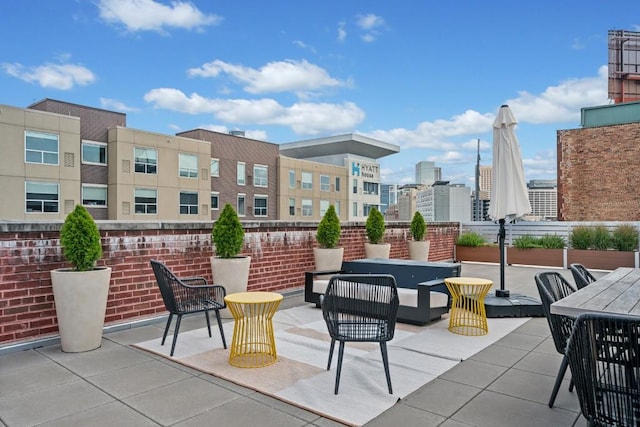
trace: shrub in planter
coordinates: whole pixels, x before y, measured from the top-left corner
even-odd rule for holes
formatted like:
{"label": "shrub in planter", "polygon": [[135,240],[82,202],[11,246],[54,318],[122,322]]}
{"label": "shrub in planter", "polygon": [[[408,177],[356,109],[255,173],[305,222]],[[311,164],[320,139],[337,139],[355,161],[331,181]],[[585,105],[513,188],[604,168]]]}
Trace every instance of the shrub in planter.
{"label": "shrub in planter", "polygon": [[613,230],[611,238],[611,247],[619,251],[634,251],[638,249],[639,239],[637,230],[634,226],[626,224],[622,224],[624,225],[619,225]]}
{"label": "shrub in planter", "polygon": [[318,226],[316,237],[316,239],[322,248],[335,248],[337,245],[340,237],[341,229],[340,222],[335,209],[334,205],[330,205],[328,209],[325,213]]}
{"label": "shrub in planter", "polygon": [[75,209],[67,216],[60,232],[60,241],[65,259],[73,265],[75,271],[87,271],[93,269],[97,260],[102,257],[101,238],[99,231],[96,224],[86,208],[80,205],[76,205]]}
{"label": "shrub in planter", "polygon": [[244,239],[244,230],[235,210],[230,204],[226,204],[218,219],[214,222],[211,235],[215,248],[216,256],[223,258],[231,258],[235,257],[241,252]]}
{"label": "shrub in planter", "polygon": [[382,242],[384,235],[385,231],[385,227],[384,218],[381,212],[377,208],[373,207],[369,212],[366,222],[365,226],[367,238],[371,244],[378,244]]}
{"label": "shrub in planter", "polygon": [[591,248],[593,245],[593,235],[591,227],[585,226],[576,226],[571,231],[570,239],[570,244],[573,249],[580,249],[585,250]]}
{"label": "shrub in planter", "polygon": [[565,248],[566,244],[565,240],[562,236],[556,235],[545,235],[539,238],[540,246],[547,249],[561,249]]}
{"label": "shrub in planter", "polygon": [[456,245],[462,246],[466,246],[477,247],[486,245],[486,239],[481,235],[475,232],[464,232],[459,235],[456,241]]}
{"label": "shrub in planter", "polygon": [[513,240],[513,246],[520,249],[541,248],[542,246],[539,239],[533,236],[527,235],[523,235]]}
{"label": "shrub in planter", "polygon": [[599,250],[608,250],[611,246],[611,235],[608,229],[605,226],[599,225],[592,228],[592,244],[594,249]]}
{"label": "shrub in planter", "polygon": [[410,232],[414,241],[420,241],[423,239],[426,232],[426,224],[423,215],[419,212],[416,211],[414,215],[410,224]]}

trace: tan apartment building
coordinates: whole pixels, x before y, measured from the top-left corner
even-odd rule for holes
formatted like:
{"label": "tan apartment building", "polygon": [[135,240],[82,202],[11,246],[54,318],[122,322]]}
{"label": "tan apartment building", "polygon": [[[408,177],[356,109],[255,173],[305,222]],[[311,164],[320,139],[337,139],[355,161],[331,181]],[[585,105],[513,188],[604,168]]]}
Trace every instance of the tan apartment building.
{"label": "tan apartment building", "polygon": [[347,168],[345,167],[280,156],[278,167],[278,194],[280,219],[295,221],[320,220],[330,205],[334,205],[338,216],[341,221],[346,221],[348,205],[347,190],[348,181]]}

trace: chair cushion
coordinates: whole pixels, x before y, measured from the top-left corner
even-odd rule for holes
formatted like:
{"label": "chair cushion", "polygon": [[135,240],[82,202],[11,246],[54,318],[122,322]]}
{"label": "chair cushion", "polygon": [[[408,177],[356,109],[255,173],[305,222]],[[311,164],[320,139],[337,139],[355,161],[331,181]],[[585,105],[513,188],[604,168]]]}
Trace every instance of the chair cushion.
{"label": "chair cushion", "polygon": [[329,279],[317,279],[313,281],[313,291],[314,293],[318,293],[324,295],[329,283]]}
{"label": "chair cushion", "polygon": [[[418,293],[416,289],[398,288],[398,293],[400,305],[414,307],[418,307]],[[447,306],[448,301],[448,297],[445,293],[434,291],[430,291],[430,308],[437,307],[442,307]]]}

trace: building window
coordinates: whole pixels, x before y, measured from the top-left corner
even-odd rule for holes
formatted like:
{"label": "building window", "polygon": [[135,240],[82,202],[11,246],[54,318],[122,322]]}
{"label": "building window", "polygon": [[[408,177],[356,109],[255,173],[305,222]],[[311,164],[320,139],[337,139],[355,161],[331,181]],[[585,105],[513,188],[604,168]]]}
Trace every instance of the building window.
{"label": "building window", "polygon": [[153,189],[135,189],[134,193],[135,203],[135,214],[157,214],[157,190]]}
{"label": "building window", "polygon": [[357,179],[353,179],[353,194],[357,194],[358,192],[358,186],[357,188],[358,183]]}
{"label": "building window", "polygon": [[310,199],[302,199],[302,216],[312,216],[313,214],[313,209],[312,200]]}
{"label": "building window", "polygon": [[295,216],[296,200],[295,198],[289,198],[289,215],[291,216]]}
{"label": "building window", "polygon": [[268,167],[266,166],[254,165],[253,172],[253,185],[257,187],[268,187]]}
{"label": "building window", "polygon": [[289,173],[289,188],[295,188],[296,186],[296,174],[294,170],[290,170]]}
{"label": "building window", "polygon": [[82,203],[84,206],[99,207],[107,207],[107,185],[94,185],[82,184]]}
{"label": "building window", "polygon": [[210,175],[213,177],[218,177],[219,175],[219,159],[215,158],[211,158],[210,171]]}
{"label": "building window", "polygon": [[357,202],[353,202],[352,207],[352,215],[353,217],[357,217],[358,215],[358,207]]}
{"label": "building window", "polygon": [[179,153],[179,176],[189,178],[198,178],[198,156],[193,154]]}
{"label": "building window", "polygon": [[237,197],[237,205],[236,209],[238,216],[245,216],[246,214],[246,195],[244,194],[238,194]]}
{"label": "building window", "polygon": [[330,202],[327,200],[320,200],[320,215],[321,217],[324,216],[330,205]]}
{"label": "building window", "polygon": [[211,192],[211,210],[219,210],[219,193],[217,192]]}
{"label": "building window", "polygon": [[365,182],[367,181],[363,182],[363,194],[374,195],[379,195],[379,185],[378,183],[370,182]]}
{"label": "building window", "polygon": [[237,184],[240,185],[245,185],[246,183],[246,164],[243,162],[238,162],[237,165]]}
{"label": "building window", "polygon": [[320,191],[326,191],[326,192],[330,191],[330,177],[327,175],[320,175]]}
{"label": "building window", "polygon": [[179,199],[179,214],[198,215],[198,192],[180,192]]}
{"label": "building window", "polygon": [[54,134],[40,133],[42,132],[25,131],[25,163],[33,163],[54,165],[58,165],[59,161],[59,136]]}
{"label": "building window", "polygon": [[43,213],[59,213],[59,183],[43,182],[31,182],[27,181],[25,186],[26,213],[34,213],[38,212]]}
{"label": "building window", "polygon": [[340,192],[340,177],[336,177],[335,180],[335,190],[336,192]]}
{"label": "building window", "polygon": [[263,195],[255,195],[254,198],[254,217],[266,217],[268,213],[267,206],[268,208],[268,197]]}
{"label": "building window", "polygon": [[336,200],[334,203],[335,211],[339,218],[340,215],[340,201]]}
{"label": "building window", "polygon": [[312,173],[310,172],[302,172],[301,179],[301,188],[303,189],[310,190],[313,188],[312,181]]}
{"label": "building window", "polygon": [[103,143],[83,141],[82,144],[82,162],[86,164],[107,165],[107,145]]}
{"label": "building window", "polygon": [[374,204],[369,204],[365,203],[364,205],[363,203],[363,216],[368,216],[372,208],[378,208],[378,206]]}
{"label": "building window", "polygon": [[157,174],[157,150],[153,149],[143,148],[139,148],[135,147],[135,173],[153,174]]}

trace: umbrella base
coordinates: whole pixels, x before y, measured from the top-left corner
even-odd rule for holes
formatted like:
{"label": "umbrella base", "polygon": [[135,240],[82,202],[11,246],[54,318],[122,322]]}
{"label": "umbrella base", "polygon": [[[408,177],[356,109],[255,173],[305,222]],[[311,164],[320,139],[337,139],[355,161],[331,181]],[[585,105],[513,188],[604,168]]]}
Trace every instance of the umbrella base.
{"label": "umbrella base", "polygon": [[[521,294],[511,294],[508,296],[497,296],[494,294],[488,294],[485,298],[485,309],[487,318],[510,317],[544,317],[541,301],[534,298]],[[498,289],[495,293],[499,293]]]}

